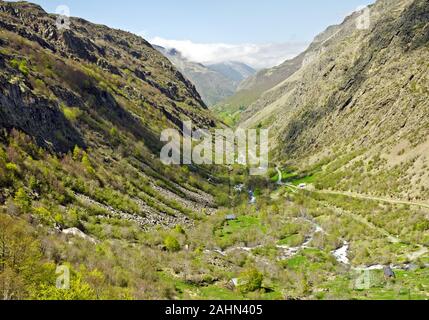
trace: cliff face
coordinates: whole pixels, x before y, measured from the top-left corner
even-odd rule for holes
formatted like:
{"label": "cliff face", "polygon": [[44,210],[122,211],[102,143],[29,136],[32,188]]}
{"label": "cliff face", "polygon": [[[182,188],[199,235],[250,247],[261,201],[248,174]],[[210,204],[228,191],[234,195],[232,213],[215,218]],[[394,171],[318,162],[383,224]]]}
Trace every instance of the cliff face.
{"label": "cliff face", "polygon": [[1,76],[0,81],[1,90],[0,97],[0,127],[10,130],[14,128],[20,129],[35,138],[38,144],[47,147],[53,146],[55,151],[64,152],[72,149],[75,145],[84,146],[83,139],[77,130],[72,126],[58,107],[52,104],[49,100],[42,97],[33,96],[22,84],[21,86],[7,82]]}
{"label": "cliff face", "polygon": [[[54,150],[64,152],[76,145],[85,145],[85,134],[81,119],[106,120],[139,138],[154,141],[158,132],[164,127],[179,126],[182,117],[191,119],[201,126],[205,127],[216,126],[214,121],[194,86],[145,40],[127,32],[111,29],[105,26],[95,25],[81,19],[71,18],[70,29],[58,29],[56,25],[57,17],[46,13],[39,6],[23,2],[11,3],[0,1],[0,44],[1,48],[0,63],[0,98],[2,102],[0,109],[0,126],[7,128],[17,128],[36,138],[40,145],[53,147]],[[82,116],[71,121],[63,116],[70,109]]]}
{"label": "cliff face", "polygon": [[[371,176],[355,184],[371,181],[370,190],[385,189],[384,184],[393,185],[384,191],[406,196],[427,197],[427,172],[421,169],[427,166],[429,126],[427,114],[429,110],[428,98],[429,88],[428,77],[428,2],[424,0],[408,0],[386,1],[381,0],[369,8],[370,25],[369,29],[356,28],[361,12],[353,13],[341,25],[328,29],[329,33],[314,42],[303,66],[281,83],[267,91],[251,106],[243,118],[242,126],[253,127],[261,124],[271,128],[278,159],[295,159],[298,164],[328,162],[339,157],[350,157],[341,166],[344,174],[338,174],[338,183],[353,171],[357,162],[361,161],[365,164],[362,168]],[[397,182],[377,179],[382,175],[397,176]],[[352,183],[344,183],[343,188],[360,188]],[[378,170],[371,165],[376,160]]]}

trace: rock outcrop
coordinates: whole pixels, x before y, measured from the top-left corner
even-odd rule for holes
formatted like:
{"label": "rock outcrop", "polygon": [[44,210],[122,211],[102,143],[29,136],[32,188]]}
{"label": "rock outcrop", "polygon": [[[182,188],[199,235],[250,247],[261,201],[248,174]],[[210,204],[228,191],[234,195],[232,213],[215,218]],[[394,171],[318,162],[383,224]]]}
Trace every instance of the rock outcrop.
{"label": "rock outcrop", "polygon": [[[14,127],[33,136],[41,146],[52,145],[55,150],[63,152],[69,150],[72,145],[86,145],[79,135],[81,122],[68,123],[61,114],[61,106],[81,109],[84,113],[96,108],[99,116],[130,131],[138,138],[148,137],[151,143],[156,143],[154,133],[161,131],[159,125],[155,126],[142,125],[141,118],[146,118],[147,123],[163,122],[163,116],[177,109],[182,115],[194,120],[200,127],[209,127],[214,125],[214,119],[210,114],[194,86],[175,69],[170,62],[142,38],[127,32],[111,29],[105,26],[92,24],[82,19],[70,18],[70,29],[57,29],[57,16],[48,14],[39,6],[23,2],[16,3],[0,1],[0,27],[1,37],[0,72],[2,87],[0,112],[5,115],[0,121],[0,125],[7,128]],[[25,72],[19,71],[19,63],[25,59]],[[177,126],[177,122],[172,123],[164,122],[163,127]],[[153,121],[148,119],[149,114],[159,120]]]}

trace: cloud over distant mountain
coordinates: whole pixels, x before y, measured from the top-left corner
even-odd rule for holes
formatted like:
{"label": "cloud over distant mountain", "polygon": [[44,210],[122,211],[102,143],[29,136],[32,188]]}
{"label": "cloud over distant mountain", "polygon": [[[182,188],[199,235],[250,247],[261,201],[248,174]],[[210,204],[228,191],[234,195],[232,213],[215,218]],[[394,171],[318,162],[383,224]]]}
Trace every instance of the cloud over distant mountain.
{"label": "cloud over distant mountain", "polygon": [[300,42],[277,43],[257,44],[236,44],[214,43],[196,43],[189,40],[171,40],[158,37],[150,39],[151,43],[167,48],[174,48],[178,50],[188,59],[192,61],[207,64],[229,61],[236,61],[244,63],[258,69],[271,67],[279,64],[288,59],[292,58],[304,50],[308,45],[308,43]]}

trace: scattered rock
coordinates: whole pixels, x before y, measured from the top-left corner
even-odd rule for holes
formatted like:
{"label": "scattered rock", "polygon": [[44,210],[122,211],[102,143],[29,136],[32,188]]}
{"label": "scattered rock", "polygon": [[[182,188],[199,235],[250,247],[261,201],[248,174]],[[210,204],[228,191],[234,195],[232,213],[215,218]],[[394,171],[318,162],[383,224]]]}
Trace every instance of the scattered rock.
{"label": "scattered rock", "polygon": [[72,236],[81,238],[90,242],[94,244],[97,244],[97,240],[87,235],[83,232],[80,230],[76,228],[69,228],[71,229],[66,229],[62,230],[62,233],[66,235],[70,235]]}

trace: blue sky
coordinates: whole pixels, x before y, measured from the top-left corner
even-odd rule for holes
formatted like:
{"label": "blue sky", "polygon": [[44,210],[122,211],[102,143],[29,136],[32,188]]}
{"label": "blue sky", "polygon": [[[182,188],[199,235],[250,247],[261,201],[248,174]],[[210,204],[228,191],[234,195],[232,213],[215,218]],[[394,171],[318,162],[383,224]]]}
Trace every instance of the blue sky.
{"label": "blue sky", "polygon": [[[119,1],[107,0],[31,0],[42,6],[47,12],[55,12],[58,5],[67,5],[70,9],[71,15],[81,17],[94,22],[129,31],[143,35],[147,40],[161,39],[160,44],[168,46],[168,40],[185,41],[194,44],[227,44],[231,45],[254,44],[263,44],[308,43],[329,25],[340,23],[346,15],[354,11],[357,7],[375,2],[372,0],[149,0],[123,0]],[[304,44],[292,50],[294,54],[303,49]]]}

